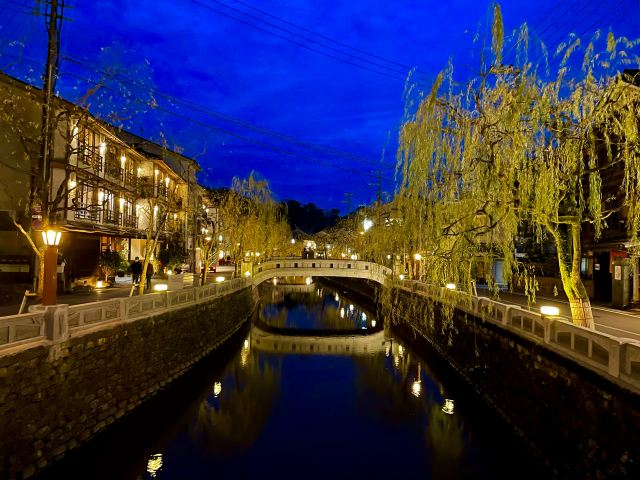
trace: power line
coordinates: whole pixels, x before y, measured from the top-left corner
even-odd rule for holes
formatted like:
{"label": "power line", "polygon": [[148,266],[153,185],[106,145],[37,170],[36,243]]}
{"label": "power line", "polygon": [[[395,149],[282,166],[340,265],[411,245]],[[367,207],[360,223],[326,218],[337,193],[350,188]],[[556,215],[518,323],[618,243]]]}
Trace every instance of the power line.
{"label": "power line", "polygon": [[[372,159],[338,149],[333,147],[311,143],[293,136],[274,131],[222,113],[188,100],[176,97],[158,90],[152,90],[136,81],[119,74],[114,77],[120,82],[131,85],[155,96],[161,97],[176,104],[181,104],[193,110],[214,118],[221,119],[259,133],[275,138],[310,148],[325,153],[345,158],[349,160],[353,160],[377,166],[392,167],[385,162]],[[99,73],[109,75],[108,72],[89,65],[81,60],[69,55],[64,55],[65,59]]]}
{"label": "power line", "polygon": [[[308,161],[319,165],[344,171],[350,173],[371,178],[377,178],[377,175],[353,168],[337,165],[293,152],[245,136],[198,120],[160,106],[156,105],[154,109],[208,129],[242,140],[248,143],[257,145],[285,155]],[[89,84],[111,92],[139,104],[149,106],[149,103],[134,96],[125,94],[103,84],[66,70],[60,69],[59,73],[81,80]],[[21,59],[39,65],[40,63],[29,59]],[[398,182],[394,179],[392,180],[387,178],[387,180],[396,183]]]}
{"label": "power line", "polygon": [[[191,0],[191,2],[218,13],[222,15],[235,20],[241,23],[301,47],[325,56],[356,67],[390,78],[405,82],[409,79],[400,77],[388,73],[353,62],[349,60],[323,51],[313,47],[289,38],[237,17],[209,5],[203,3],[197,0]],[[431,88],[430,86],[414,81],[415,84],[427,89]]]}
{"label": "power line", "polygon": [[[322,34],[318,33],[270,13],[248,4],[240,0],[235,0],[235,2],[276,20],[283,23],[327,41],[341,46],[362,54],[402,68],[409,72],[413,67],[381,56],[359,48],[352,46],[340,41]],[[427,81],[433,81],[432,77],[427,76]],[[220,4],[221,2],[214,0],[215,2]]]}

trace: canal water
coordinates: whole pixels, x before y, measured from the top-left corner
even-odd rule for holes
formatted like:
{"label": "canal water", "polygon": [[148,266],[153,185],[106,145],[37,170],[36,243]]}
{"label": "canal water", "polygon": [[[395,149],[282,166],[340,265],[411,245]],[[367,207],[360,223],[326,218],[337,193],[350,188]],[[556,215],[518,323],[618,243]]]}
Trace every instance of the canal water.
{"label": "canal water", "polygon": [[511,479],[547,477],[507,428],[472,395],[446,379],[450,372],[438,373],[375,316],[375,312],[340,289],[316,282],[308,286],[281,286],[265,288],[258,318],[234,339],[210,362],[199,366],[182,384],[155,400],[141,412],[48,473],[52,478],[169,479],[251,478],[324,479],[332,478]]}

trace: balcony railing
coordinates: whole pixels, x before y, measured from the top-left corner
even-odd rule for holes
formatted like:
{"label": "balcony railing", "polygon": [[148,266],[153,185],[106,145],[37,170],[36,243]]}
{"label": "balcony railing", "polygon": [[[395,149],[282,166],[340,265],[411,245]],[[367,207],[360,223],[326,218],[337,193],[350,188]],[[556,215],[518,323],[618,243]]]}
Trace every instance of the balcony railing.
{"label": "balcony railing", "polygon": [[104,210],[103,212],[102,219],[103,223],[114,225],[120,225],[120,218],[121,214],[112,210]]}
{"label": "balcony railing", "polygon": [[167,197],[168,193],[168,189],[165,183],[163,182],[157,184],[157,190],[156,188],[157,194],[158,196]]}
{"label": "balcony railing", "polygon": [[77,155],[79,163],[89,167],[97,174],[102,170],[104,158],[99,154],[99,149],[96,147],[90,146],[86,144],[80,143],[78,147],[78,151]]}
{"label": "balcony railing", "polygon": [[123,227],[132,228],[137,228],[137,217],[131,214],[124,214],[122,217],[122,225]]}
{"label": "balcony railing", "polygon": [[114,163],[107,162],[105,168],[105,173],[111,177],[120,181],[123,181],[124,175],[124,170],[118,164]]}
{"label": "balcony railing", "polygon": [[94,222],[98,221],[98,214],[97,210],[92,209],[82,206],[74,210],[74,218],[78,220],[86,220]]}

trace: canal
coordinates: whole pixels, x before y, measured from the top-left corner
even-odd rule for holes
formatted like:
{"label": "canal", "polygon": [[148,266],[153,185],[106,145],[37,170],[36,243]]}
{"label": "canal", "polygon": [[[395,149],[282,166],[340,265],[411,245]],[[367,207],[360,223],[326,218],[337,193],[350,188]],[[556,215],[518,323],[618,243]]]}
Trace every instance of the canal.
{"label": "canal", "polygon": [[447,479],[544,478],[548,477],[503,423],[483,406],[474,394],[465,391],[446,369],[435,368],[375,317],[375,310],[339,288],[318,282],[309,285],[264,287],[257,318],[213,356],[195,367],[189,374],[127,419],[46,472],[45,478],[174,479],[243,478],[419,478]]}

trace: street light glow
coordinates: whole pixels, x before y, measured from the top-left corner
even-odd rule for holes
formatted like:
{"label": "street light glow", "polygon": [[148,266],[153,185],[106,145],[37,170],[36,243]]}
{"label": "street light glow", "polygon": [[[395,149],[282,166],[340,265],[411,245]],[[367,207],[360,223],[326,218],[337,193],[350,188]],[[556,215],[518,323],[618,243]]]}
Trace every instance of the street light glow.
{"label": "street light glow", "polygon": [[415,255],[414,253],[414,258],[416,261],[420,261],[422,259],[422,255],[420,253],[416,253]]}
{"label": "street light glow", "polygon": [[456,288],[456,284],[452,283],[447,283],[446,286],[447,289],[451,290],[455,290]]}
{"label": "street light glow", "polygon": [[540,313],[543,315],[558,316],[559,314],[559,308],[551,306],[541,306],[540,309]]}
{"label": "street light glow", "polygon": [[60,241],[61,236],[61,232],[53,229],[49,229],[49,230],[41,232],[43,241],[46,246],[58,246]]}

